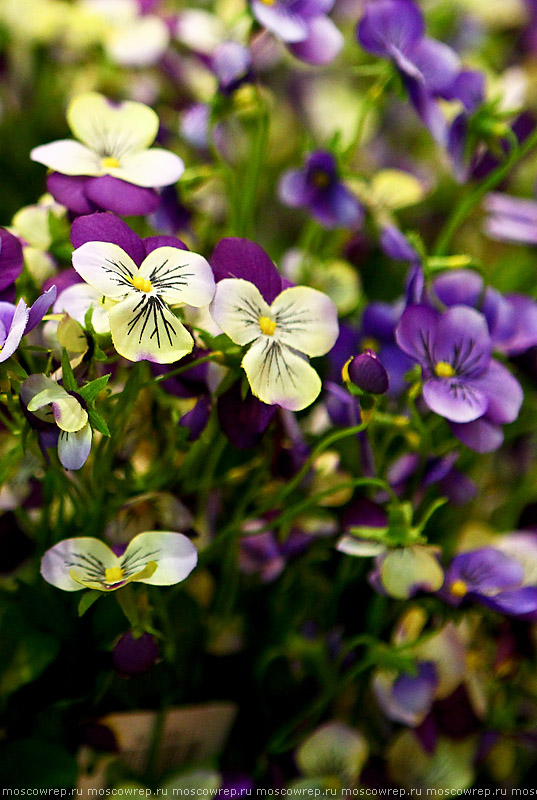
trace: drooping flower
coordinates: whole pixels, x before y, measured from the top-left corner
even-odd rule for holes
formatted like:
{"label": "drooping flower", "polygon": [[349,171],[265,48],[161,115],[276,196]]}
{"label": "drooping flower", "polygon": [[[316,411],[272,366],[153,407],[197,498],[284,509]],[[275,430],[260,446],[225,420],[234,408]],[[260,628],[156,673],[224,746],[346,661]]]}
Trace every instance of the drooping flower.
{"label": "drooping flower", "polygon": [[296,57],[308,63],[321,65],[333,61],[343,46],[343,36],[328,15],[334,4],[334,0],[252,0],[252,10],[258,22],[286,44]]}
{"label": "drooping flower", "polygon": [[87,588],[106,592],[116,590],[133,581],[156,585],[172,585],[183,581],[197,565],[197,551],[191,541],[183,534],[165,531],[152,531],[139,534],[132,539],[121,556],[116,555],[103,541],[92,537],[80,537],[63,540],[46,551],[41,562],[41,574],[48,583],[66,591],[77,591]]}
{"label": "drooping flower", "polygon": [[283,174],[278,190],[280,199],[284,204],[292,207],[307,208],[310,214],[322,225],[327,228],[342,227],[354,228],[362,221],[364,212],[358,199],[340,180],[334,155],[327,151],[320,150],[312,153],[307,157],[304,168],[300,170],[289,170]]}
{"label": "drooping flower", "polygon": [[218,326],[237,344],[250,346],[242,362],[253,394],[265,403],[297,411],[309,406],[319,394],[322,380],[308,362],[305,356],[318,356],[326,354],[334,344],[338,335],[337,312],[335,305],[326,295],[308,287],[291,287],[280,292],[269,305],[255,284],[242,278],[226,278],[218,283],[214,299],[211,305],[211,313]]}
{"label": "drooping flower", "polygon": [[75,470],[80,469],[86,461],[91,450],[92,436],[92,431],[87,412],[80,398],[70,393],[62,386],[50,378],[42,374],[33,374],[22,383],[20,393],[21,399],[28,411],[44,422],[56,424],[60,431],[58,441],[58,456],[62,464],[66,469]]}
{"label": "drooping flower", "polygon": [[73,266],[82,278],[106,299],[112,339],[118,353],[129,360],[136,361],[145,359],[158,363],[173,363],[192,351],[194,344],[192,337],[170,308],[186,304],[201,307],[209,304],[214,294],[214,278],[209,264],[202,256],[186,250],[180,241],[172,237],[150,237],[143,241],[124,223],[108,214],[99,214],[77,219],[72,227],[72,240],[76,247],[73,256]]}
{"label": "drooping flower", "polygon": [[[427,305],[408,306],[402,317],[396,332],[396,339],[401,349],[421,364],[424,374],[423,397],[429,408],[450,421],[455,435],[470,447],[496,449],[503,439],[500,425],[516,420],[523,398],[522,389],[517,381],[503,365],[491,358],[492,344],[485,316],[468,306],[452,305],[443,315]],[[475,436],[466,427],[471,423],[480,425]]]}
{"label": "drooping flower", "polygon": [[31,152],[31,158],[54,171],[48,178],[48,188],[55,199],[76,214],[88,214],[99,209],[126,215],[151,213],[159,206],[159,196],[156,189],[173,184],[180,178],[184,170],[184,164],[177,155],[159,148],[149,148],[157,134],[159,123],[157,114],[145,104],[129,101],[115,105],[105,97],[95,92],[89,92],[75,98],[68,107],[67,120],[78,141],[67,139],[36,147]]}

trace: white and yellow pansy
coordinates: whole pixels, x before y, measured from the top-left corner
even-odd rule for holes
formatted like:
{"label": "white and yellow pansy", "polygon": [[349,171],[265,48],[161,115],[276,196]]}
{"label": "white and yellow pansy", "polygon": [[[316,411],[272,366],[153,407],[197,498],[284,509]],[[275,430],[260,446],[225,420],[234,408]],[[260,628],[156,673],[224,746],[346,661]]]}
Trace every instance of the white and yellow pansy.
{"label": "white and yellow pansy", "polygon": [[116,590],[133,581],[156,585],[172,585],[183,581],[197,565],[197,549],[184,534],[165,531],[142,532],[132,539],[121,556],[116,555],[111,548],[99,539],[91,537],[80,537],[63,540],[46,551],[41,561],[41,575],[49,583],[65,591],[78,591],[85,588],[106,592]]}
{"label": "white and yellow pansy", "polygon": [[253,394],[266,404],[276,404],[293,411],[304,409],[315,400],[321,390],[321,381],[317,373],[309,364],[306,356],[322,356],[331,350],[338,336],[337,310],[332,300],[320,291],[307,287],[297,286],[283,290],[269,306],[254,283],[242,279],[226,278],[218,283],[210,311],[217,325],[237,344],[250,346],[242,362]]}
{"label": "white and yellow pansy", "polygon": [[62,464],[66,469],[75,470],[80,469],[88,458],[91,449],[92,437],[92,431],[87,412],[77,397],[69,393],[60,385],[50,378],[42,374],[33,374],[22,383],[20,392],[22,400],[28,410],[43,421],[56,424],[60,431],[58,443],[58,456]]}
{"label": "white and yellow pansy", "polygon": [[70,104],[67,111],[67,120],[72,131],[79,141],[65,139],[36,147],[31,152],[31,159],[63,175],[74,176],[100,176],[109,175],[140,187],[156,188],[174,184],[184,172],[183,160],[175,154],[160,148],[149,148],[158,133],[159,121],[157,114],[149,107],[139,102],[127,101],[115,105],[101,94],[89,92],[78,96]]}
{"label": "white and yellow pansy", "polygon": [[170,311],[170,306],[188,305],[202,308],[210,303],[215,289],[214,278],[210,265],[201,255],[169,246],[157,248],[147,255],[139,268],[123,249],[114,243],[96,241],[85,243],[73,252],[73,266],[83,279],[101,295],[103,307],[107,307],[113,344],[119,354],[131,361],[148,360],[158,363],[173,363],[192,351],[194,344],[193,338],[177,317]]}

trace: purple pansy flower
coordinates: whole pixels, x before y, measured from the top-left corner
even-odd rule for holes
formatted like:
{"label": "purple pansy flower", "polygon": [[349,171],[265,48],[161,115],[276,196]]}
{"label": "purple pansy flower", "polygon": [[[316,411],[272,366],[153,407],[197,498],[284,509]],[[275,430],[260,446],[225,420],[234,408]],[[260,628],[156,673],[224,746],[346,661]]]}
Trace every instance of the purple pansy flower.
{"label": "purple pansy flower", "polygon": [[411,101],[417,113],[439,143],[445,145],[447,141],[447,128],[446,121],[435,98],[453,98],[454,84],[460,72],[460,63],[457,54],[447,45],[425,36],[425,25],[422,12],[412,0],[371,0],[367,3],[364,15],[357,28],[357,39],[365,50],[375,55],[391,60],[397,69],[407,89]]}
{"label": "purple pansy flower", "polygon": [[286,44],[296,57],[308,63],[320,65],[332,62],[343,46],[343,36],[327,15],[334,5],[334,0],[252,0],[252,10],[258,22],[269,30]]}
{"label": "purple pansy flower", "polygon": [[296,528],[292,529],[284,542],[280,542],[273,530],[255,534],[256,530],[263,526],[263,521],[253,521],[244,529],[255,533],[243,535],[240,542],[239,566],[242,573],[249,575],[258,574],[264,583],[272,582],[281,574],[288,560],[303,552],[313,540],[312,536]]}
{"label": "purple pansy flower", "polygon": [[23,258],[22,245],[18,238],[3,228],[0,228],[0,300],[12,302],[15,298],[15,293],[14,282],[21,274],[23,267]]}
{"label": "purple pansy flower", "polygon": [[[505,367],[491,358],[492,344],[485,316],[467,306],[453,305],[443,315],[425,304],[407,307],[396,330],[396,339],[402,350],[422,365],[424,376],[423,397],[429,408],[449,420],[456,436],[469,446],[481,452],[485,448],[494,449],[502,442],[500,425],[514,421],[518,415],[523,396],[521,387]],[[468,423],[478,425],[472,430],[465,430]]]}
{"label": "purple pansy flower", "polygon": [[278,188],[279,197],[282,203],[292,207],[307,208],[310,214],[322,225],[327,228],[344,227],[353,228],[359,225],[363,218],[363,210],[359,201],[347,187],[340,181],[334,156],[326,151],[321,150],[311,153],[307,158],[304,168],[300,170],[289,170],[283,175]]}
{"label": "purple pansy flower", "polygon": [[0,302],[0,362],[6,361],[18,348],[23,336],[35,328],[43,318],[56,298],[56,287],[53,286],[36,300],[29,309],[24,300],[20,299],[16,306],[7,302]]}
{"label": "purple pansy flower", "polygon": [[416,675],[404,674],[395,677],[383,671],[376,674],[373,680],[373,690],[377,700],[383,711],[389,719],[414,727],[422,723],[429,712],[434,700],[439,681],[438,673],[435,663],[428,661],[416,663]]}

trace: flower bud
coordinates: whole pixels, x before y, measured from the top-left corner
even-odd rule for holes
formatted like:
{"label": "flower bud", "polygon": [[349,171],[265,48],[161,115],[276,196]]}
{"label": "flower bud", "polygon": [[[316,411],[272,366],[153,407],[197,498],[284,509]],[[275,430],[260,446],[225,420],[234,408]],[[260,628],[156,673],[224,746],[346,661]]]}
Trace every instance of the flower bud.
{"label": "flower bud", "polygon": [[375,353],[371,350],[366,350],[361,354],[352,358],[343,369],[343,378],[350,381],[362,391],[369,394],[383,394],[387,391],[389,384],[387,372]]}
{"label": "flower bud", "polygon": [[125,676],[131,676],[141,674],[147,671],[153,666],[160,656],[159,648],[153,636],[148,633],[144,633],[136,639],[129,630],[127,633],[123,634],[116,644],[112,654],[112,658],[114,666],[118,673]]}

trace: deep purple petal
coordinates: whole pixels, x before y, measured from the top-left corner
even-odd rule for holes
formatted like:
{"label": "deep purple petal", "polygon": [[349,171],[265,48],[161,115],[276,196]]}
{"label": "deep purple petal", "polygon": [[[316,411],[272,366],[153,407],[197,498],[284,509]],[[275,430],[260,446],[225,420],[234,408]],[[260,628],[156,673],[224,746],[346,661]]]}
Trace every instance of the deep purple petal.
{"label": "deep purple petal", "polygon": [[425,27],[422,13],[416,5],[409,0],[375,0],[375,2],[368,2],[364,15],[358,26],[357,33],[358,39],[363,48],[373,54],[390,58],[390,44],[403,52],[410,50],[420,40],[424,33]]}
{"label": "deep purple petal", "polygon": [[398,703],[413,714],[421,714],[426,713],[432,704],[435,692],[438,685],[438,675],[436,667],[432,662],[421,662],[418,666],[418,674],[414,676],[406,674],[401,675],[395,682],[392,689],[394,697]]}
{"label": "deep purple petal", "polygon": [[362,332],[365,337],[371,337],[385,343],[391,343],[394,341],[395,329],[401,317],[403,307],[399,304],[394,304],[378,301],[368,304],[362,318]]}
{"label": "deep purple petal", "polygon": [[72,268],[68,268],[58,273],[45,281],[42,287],[45,291],[49,289],[53,286],[56,286],[59,295],[67,288],[77,283],[82,282],[78,273]]}
{"label": "deep purple petal", "polygon": [[179,425],[188,429],[189,431],[188,441],[193,441],[197,440],[204,430],[209,420],[211,409],[211,398],[207,395],[202,395],[198,400],[195,406],[180,419]]}
{"label": "deep purple petal", "polygon": [[146,237],[142,240],[145,253],[145,256],[149,255],[152,251],[161,247],[172,247],[186,251],[189,249],[186,244],[179,239],[173,236],[160,235],[156,236]]}
{"label": "deep purple petal", "polygon": [[460,183],[464,183],[467,179],[469,169],[467,147],[466,149],[469,129],[468,118],[467,113],[461,113],[455,117],[448,130],[446,147],[449,155],[453,163],[453,167],[456,180]]}
{"label": "deep purple petal", "polygon": [[475,70],[463,70],[458,75],[453,83],[451,97],[448,99],[459,99],[463,104],[468,112],[472,112],[484,102],[485,96],[486,81],[485,76],[482,72]]}
{"label": "deep purple petal", "polygon": [[83,176],[67,176],[53,171],[47,178],[47,189],[53,196],[57,202],[62,204],[73,213],[85,215],[90,214],[97,210],[96,204],[90,201],[86,193],[87,184],[90,178]]}
{"label": "deep purple petal", "polygon": [[247,239],[230,237],[221,240],[216,246],[210,261],[216,281],[228,278],[241,278],[255,284],[262,294],[267,303],[271,304],[276,297],[282,290],[281,278],[276,267],[264,250],[257,244]]}
{"label": "deep purple petal", "polygon": [[160,200],[159,194],[154,189],[136,186],[109,175],[87,179],[85,190],[86,196],[95,206],[104,211],[110,211],[121,216],[143,215],[155,212],[159,206]]}
{"label": "deep purple petal", "polygon": [[487,409],[488,399],[484,392],[474,388],[457,379],[434,379],[427,380],[423,387],[423,397],[428,407],[433,411],[451,421],[461,423],[469,422],[477,419],[483,415]]}
{"label": "deep purple petal", "polygon": [[384,394],[388,390],[389,384],[389,380],[387,372],[381,361],[371,350],[354,357],[348,366],[348,374],[351,382],[360,388],[364,392],[372,394]]}
{"label": "deep purple petal", "polygon": [[239,380],[226,392],[219,397],[217,403],[218,416],[222,430],[233,445],[239,449],[249,449],[254,447],[258,444],[276,412],[276,407],[265,404],[249,393],[244,400],[241,395],[241,384]]}
{"label": "deep purple petal", "polygon": [[25,335],[32,330],[40,323],[47,312],[56,299],[57,293],[57,287],[54,285],[43,293],[33,304],[30,308],[28,320],[25,330]]}
{"label": "deep purple petal", "polygon": [[90,241],[112,242],[122,248],[133,260],[139,267],[146,256],[145,250],[141,239],[125,222],[113,214],[101,212],[79,217],[74,220],[71,229],[71,240],[75,249]]}
{"label": "deep purple petal", "polygon": [[417,77],[407,74],[403,74],[403,80],[409,93],[409,97],[414,107],[417,114],[428,129],[435,140],[440,146],[445,147],[448,141],[448,127],[446,119],[437,101],[431,92],[427,89],[421,76]]}
{"label": "deep purple petal", "polygon": [[459,57],[452,48],[434,39],[426,37],[418,42],[411,51],[410,59],[419,70],[423,77],[426,89],[436,95],[442,95],[448,92],[452,88],[459,73],[460,63]]}
{"label": "deep purple petal", "polygon": [[312,215],[323,225],[328,228],[340,227],[351,228],[357,227],[363,219],[363,210],[360,203],[353,193],[340,183],[336,182],[327,191],[319,191],[314,197],[310,207]]}
{"label": "deep purple petal", "polygon": [[308,25],[307,38],[302,41],[289,44],[289,48],[295,57],[307,63],[315,65],[325,65],[330,63],[337,57],[343,46],[344,40],[342,34],[332,20],[325,16],[320,16],[311,20]]}
{"label": "deep purple petal", "polygon": [[537,588],[528,586],[515,590],[502,592],[493,597],[488,598],[484,597],[480,598],[481,602],[488,607],[507,615],[520,617],[532,620],[537,618]]}
{"label": "deep purple petal", "polygon": [[326,381],[324,384],[325,393],[324,398],[325,407],[332,423],[337,426],[342,427],[350,427],[358,424],[360,419],[360,410],[357,398],[352,396],[348,391],[341,386],[330,381]]}
{"label": "deep purple petal", "polygon": [[439,362],[447,362],[453,366],[458,375],[462,375],[466,378],[473,378],[484,372],[489,367],[492,350],[492,346],[486,320],[483,315],[473,309],[466,306],[451,306],[440,318],[438,325],[432,353],[435,364]]}
{"label": "deep purple petal", "polygon": [[456,555],[447,571],[444,585],[448,590],[456,581],[462,581],[468,593],[481,594],[495,594],[500,591],[517,588],[522,584],[524,577],[524,570],[521,564],[493,547],[488,547],[477,550],[463,553]]}
{"label": "deep purple petal", "polygon": [[523,392],[519,383],[511,374],[507,368],[495,360],[491,360],[489,369],[478,378],[472,380],[472,385],[482,391],[488,398],[487,419],[496,424],[504,424],[513,422],[518,416],[523,399]]}
{"label": "deep purple petal", "polygon": [[504,438],[502,428],[498,425],[491,422],[484,418],[481,418],[469,423],[464,424],[452,423],[451,428],[454,435],[464,444],[476,452],[481,453],[487,453],[498,449],[502,444]]}
{"label": "deep purple petal", "polygon": [[389,380],[388,394],[394,397],[399,395],[408,387],[404,377],[413,367],[414,361],[396,345],[384,345],[379,353],[382,362],[388,374]]}
{"label": "deep purple petal", "polygon": [[447,272],[435,279],[433,285],[434,290],[439,300],[446,306],[461,305],[466,305],[477,308],[482,296],[484,286],[482,277],[478,273],[471,270],[464,269],[460,269],[452,272]]}
{"label": "deep purple petal", "polygon": [[[456,506],[460,505],[464,505],[474,499],[478,493],[478,488],[475,482],[466,475],[456,469],[452,469],[439,483],[440,492],[448,498],[449,503]],[[468,423],[471,425],[476,423]]]}
{"label": "deep purple petal", "polygon": [[423,366],[429,367],[431,361],[441,315],[432,307],[425,305],[414,305],[408,307],[404,312],[400,320],[395,333],[397,343],[403,351],[416,360]]}
{"label": "deep purple petal", "polygon": [[127,633],[123,634],[114,647],[112,654],[112,659],[114,667],[119,674],[129,676],[142,674],[148,670],[153,666],[160,656],[159,648],[154,636],[148,633],[144,633],[136,638],[130,630]]}
{"label": "deep purple petal", "polygon": [[366,498],[361,498],[355,501],[342,513],[342,525],[344,530],[348,530],[353,527],[376,527],[383,528],[387,526],[388,522],[388,517],[386,512],[382,506],[375,502]]}
{"label": "deep purple petal", "polygon": [[383,252],[391,258],[398,261],[420,261],[420,256],[410,243],[405,235],[395,226],[390,225],[384,227],[381,232],[380,243]]}
{"label": "deep purple petal", "polygon": [[23,260],[22,247],[19,239],[3,228],[0,228],[0,292],[11,286],[21,273],[23,268]]}

